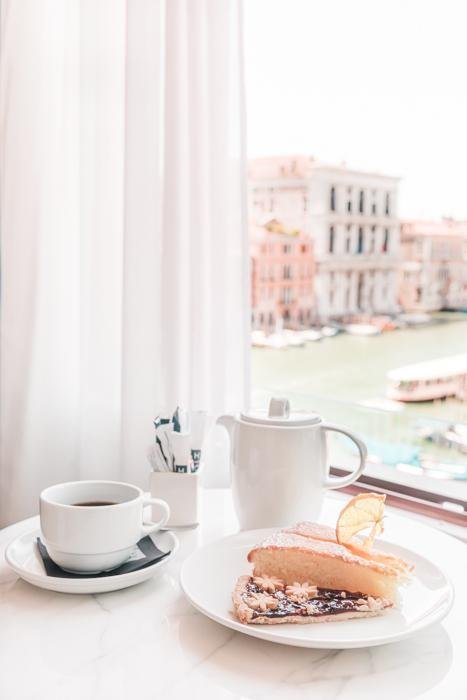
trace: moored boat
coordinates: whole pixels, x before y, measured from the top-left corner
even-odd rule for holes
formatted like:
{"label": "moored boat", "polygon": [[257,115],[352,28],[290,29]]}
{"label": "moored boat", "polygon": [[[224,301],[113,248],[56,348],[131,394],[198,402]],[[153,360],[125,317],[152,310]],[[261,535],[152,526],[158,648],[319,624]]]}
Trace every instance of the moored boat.
{"label": "moored boat", "polygon": [[344,326],[346,332],[352,335],[365,336],[373,336],[378,335],[382,332],[378,327],[371,324],[361,323],[351,323]]}
{"label": "moored boat", "polygon": [[323,335],[320,331],[313,329],[309,329],[301,332],[301,334],[302,338],[306,341],[310,341],[314,342],[318,341],[322,339]]}

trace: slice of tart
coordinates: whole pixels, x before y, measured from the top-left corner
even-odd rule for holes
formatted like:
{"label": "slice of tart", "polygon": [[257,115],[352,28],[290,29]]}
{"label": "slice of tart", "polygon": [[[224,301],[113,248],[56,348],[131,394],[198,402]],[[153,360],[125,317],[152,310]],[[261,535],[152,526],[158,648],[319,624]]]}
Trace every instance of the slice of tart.
{"label": "slice of tart", "polygon": [[[239,577],[233,595],[234,611],[240,621],[251,624],[306,623],[377,615],[398,601],[398,585],[407,579],[412,568],[402,560],[373,548],[374,537],[382,531],[385,495],[366,493],[357,495],[347,503],[339,516],[335,530],[319,523],[301,522],[272,534],[248,552],[248,560],[253,566],[253,575]],[[354,536],[369,528],[371,533],[363,540]]]}
{"label": "slice of tart", "polygon": [[247,575],[239,577],[233,593],[234,611],[240,622],[247,624],[282,624],[286,623],[303,624],[351,619],[355,618],[370,617],[380,614],[384,609],[392,606],[391,601],[363,594],[318,587],[305,582],[288,585],[282,580],[275,577],[253,577]]}

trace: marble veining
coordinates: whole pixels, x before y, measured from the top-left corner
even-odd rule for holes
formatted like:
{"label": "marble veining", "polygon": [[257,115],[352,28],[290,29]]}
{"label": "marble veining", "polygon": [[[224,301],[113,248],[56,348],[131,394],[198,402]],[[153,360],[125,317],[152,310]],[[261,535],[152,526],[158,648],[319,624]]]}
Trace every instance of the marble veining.
{"label": "marble veining", "polygon": [[[159,576],[132,588],[99,595],[67,595],[38,589],[18,579],[0,557],[0,699],[5,700],[123,700],[141,697],[162,700],[346,700],[375,698],[379,700],[421,698],[428,700],[465,700],[467,683],[464,630],[467,619],[466,596],[458,595],[453,609],[445,621],[404,642],[367,649],[343,650],[313,650],[283,646],[248,637],[221,626],[195,611],[181,593],[178,577],[181,562],[195,547],[236,531],[229,491],[213,490],[205,492],[202,525],[198,530],[180,531],[181,546],[178,555]],[[466,545],[435,531],[428,542],[421,543],[421,553],[436,558],[461,592],[465,585]],[[31,520],[0,531],[0,548],[2,552],[9,541],[31,527]],[[413,546],[422,539],[418,523],[411,522],[404,545]],[[337,510],[341,496],[331,496],[326,503],[326,512]]]}

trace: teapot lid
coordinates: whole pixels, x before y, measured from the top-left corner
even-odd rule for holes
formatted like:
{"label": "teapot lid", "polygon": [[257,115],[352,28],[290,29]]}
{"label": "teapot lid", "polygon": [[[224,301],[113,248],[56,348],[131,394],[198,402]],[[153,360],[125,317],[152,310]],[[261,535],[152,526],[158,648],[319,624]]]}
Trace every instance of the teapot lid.
{"label": "teapot lid", "polygon": [[322,420],[319,415],[315,413],[308,413],[301,411],[291,413],[289,400],[285,398],[271,398],[268,411],[264,410],[258,410],[246,413],[241,413],[240,417],[243,421],[256,424],[286,427],[304,426],[313,425],[318,423]]}

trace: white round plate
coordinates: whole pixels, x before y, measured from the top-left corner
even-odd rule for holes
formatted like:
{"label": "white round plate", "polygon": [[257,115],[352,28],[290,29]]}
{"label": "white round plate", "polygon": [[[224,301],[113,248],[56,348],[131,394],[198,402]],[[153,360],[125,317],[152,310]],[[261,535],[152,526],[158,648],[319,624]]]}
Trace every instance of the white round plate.
{"label": "white round plate", "polygon": [[430,561],[412,551],[391,543],[379,542],[377,548],[402,558],[415,566],[414,579],[401,589],[401,602],[399,608],[389,610],[378,617],[299,625],[289,624],[267,625],[248,625],[240,623],[232,614],[231,594],[237,578],[251,569],[247,561],[247,552],[257,543],[274,531],[269,529],[242,532],[215,542],[197,550],[184,562],[181,572],[181,586],[187,597],[196,608],[215,621],[242,633],[272,642],[310,648],[339,649],[375,646],[401,640],[442,619],[450,610],[454,597],[451,583],[440,569]]}
{"label": "white round plate", "polygon": [[159,531],[151,535],[152,540],[161,551],[170,551],[169,555],[163,559],[143,569],[119,575],[95,578],[63,578],[47,576],[36,545],[36,540],[40,533],[40,529],[34,529],[18,537],[7,546],[5,553],[5,559],[12,569],[24,580],[38,587],[58,592],[77,594],[92,594],[113,591],[132,586],[148,579],[160,571],[174,556],[179,544],[175,535],[169,531]]}

